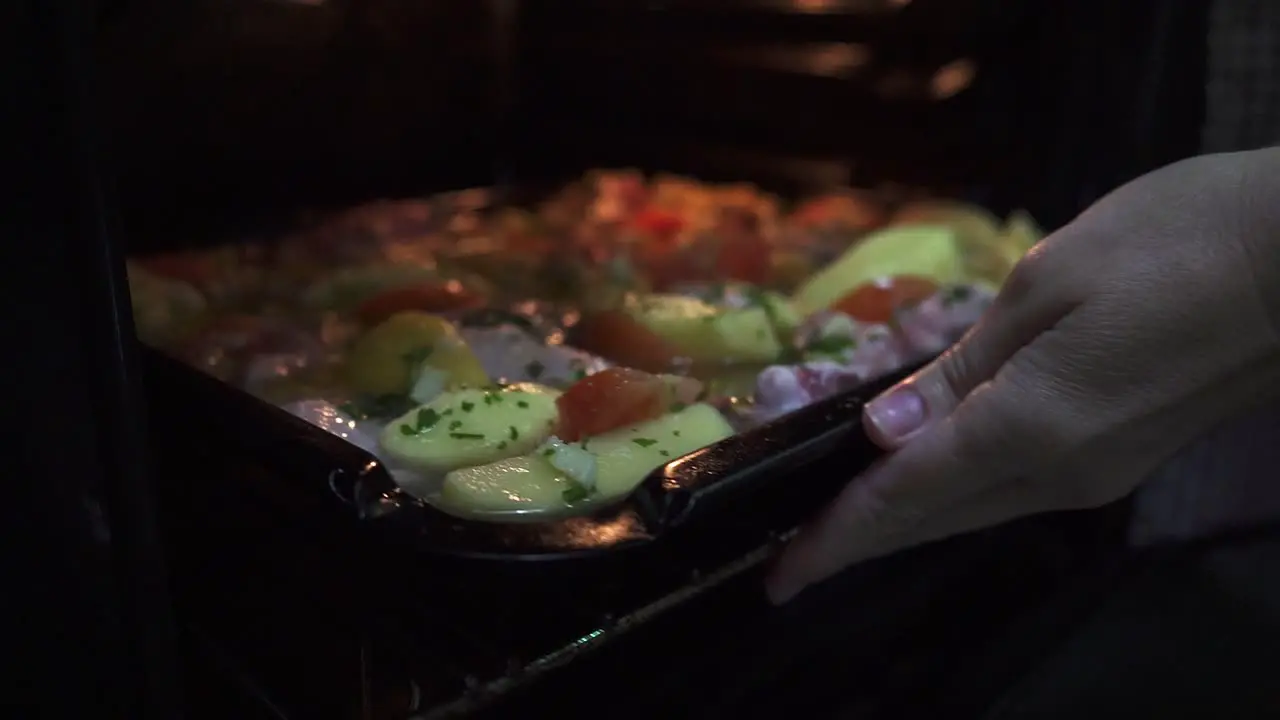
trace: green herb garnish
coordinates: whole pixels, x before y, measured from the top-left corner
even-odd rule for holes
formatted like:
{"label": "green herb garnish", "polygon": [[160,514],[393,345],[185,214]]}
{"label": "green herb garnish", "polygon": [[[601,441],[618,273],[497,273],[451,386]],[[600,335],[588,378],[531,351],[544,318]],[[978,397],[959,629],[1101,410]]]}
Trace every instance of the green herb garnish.
{"label": "green herb garnish", "polygon": [[529,402],[522,400],[516,402],[517,407],[524,409],[529,407]]}
{"label": "green herb garnish", "polygon": [[519,432],[515,426],[509,426],[509,438],[513,441],[517,440],[519,436]]}
{"label": "green herb garnish", "polygon": [[423,407],[418,410],[416,418],[416,428],[418,432],[422,432],[434,426],[439,420],[440,416],[434,409]]}
{"label": "green herb garnish", "polygon": [[855,341],[851,338],[836,336],[828,336],[815,339],[809,343],[806,349],[811,352],[836,355],[841,353],[856,346]]}
{"label": "green herb garnish", "polygon": [[648,438],[635,438],[631,441],[640,447],[645,448],[652,446],[657,443],[657,440],[652,439]]}
{"label": "green herb garnish", "polygon": [[666,450],[661,450],[660,449],[659,454],[665,457],[669,457],[670,453]]}
{"label": "green herb garnish", "polygon": [[471,412],[475,406],[473,402],[463,401],[460,405],[463,412]]}
{"label": "green herb garnish", "polygon": [[450,432],[450,437],[457,439],[484,439],[484,434],[461,432]]}
{"label": "green herb garnish", "polygon": [[562,493],[562,498],[566,503],[571,504],[585,499],[589,493],[586,487],[577,482],[567,481],[568,485]]}
{"label": "green herb garnish", "polygon": [[450,423],[448,429],[451,431],[456,430],[461,427],[463,423],[459,420],[455,420]]}
{"label": "green herb garnish", "polygon": [[672,434],[674,435],[672,436],[678,437],[681,435],[681,431],[677,430],[673,430]]}
{"label": "green herb garnish", "polygon": [[947,289],[942,298],[943,307],[950,307],[960,302],[964,302],[971,297],[973,292],[971,287],[963,285],[958,285]]}
{"label": "green herb garnish", "polygon": [[506,448],[508,444],[506,441],[502,441],[497,444],[497,449],[501,450]]}
{"label": "green herb garnish", "polygon": [[400,431],[402,435],[409,436],[413,436],[419,433],[414,427],[407,424],[401,424],[400,427]]}

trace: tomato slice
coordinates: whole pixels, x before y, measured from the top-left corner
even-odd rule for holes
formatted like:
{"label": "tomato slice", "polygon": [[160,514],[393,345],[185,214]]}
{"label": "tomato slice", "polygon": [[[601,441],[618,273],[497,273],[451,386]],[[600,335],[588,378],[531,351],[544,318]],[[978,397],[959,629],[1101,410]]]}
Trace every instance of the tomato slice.
{"label": "tomato slice", "polygon": [[646,208],[637,213],[631,220],[631,226],[646,233],[650,233],[664,240],[669,240],[684,228],[684,220],[677,215],[654,208]]}
{"label": "tomato slice", "polygon": [[614,367],[584,378],[567,389],[556,401],[559,414],[558,436],[565,441],[576,441],[622,427],[656,418],[677,408],[679,403],[686,404],[695,400],[701,390],[701,383],[693,379],[664,375],[656,375],[628,368]]}
{"label": "tomato slice", "polygon": [[484,304],[484,298],[466,289],[457,280],[444,283],[431,283],[388,290],[375,295],[361,303],[356,311],[360,320],[367,325],[377,325],[392,316],[404,311],[416,311],[436,313],[478,308]]}
{"label": "tomato slice", "polygon": [[847,314],[859,321],[877,323],[885,323],[892,320],[895,312],[900,308],[921,302],[937,292],[939,286],[930,279],[918,276],[900,276],[878,280],[862,285],[832,304],[830,309]]}
{"label": "tomato slice", "polygon": [[609,310],[585,315],[574,328],[574,345],[619,364],[648,372],[657,373],[673,370],[679,364],[680,354],[661,337],[623,311]]}

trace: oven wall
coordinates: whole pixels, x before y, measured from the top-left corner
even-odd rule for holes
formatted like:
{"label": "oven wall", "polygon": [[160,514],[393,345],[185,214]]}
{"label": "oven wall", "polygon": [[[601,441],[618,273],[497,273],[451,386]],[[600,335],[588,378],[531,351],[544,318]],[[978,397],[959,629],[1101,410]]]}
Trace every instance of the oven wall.
{"label": "oven wall", "polygon": [[1203,0],[1174,4],[1151,0],[1036,3],[1015,0],[491,0],[126,0],[103,24],[98,49],[102,106],[114,146],[115,172],[124,224],[134,253],[224,240],[244,229],[266,230],[298,209],[510,181],[539,184],[566,179],[592,166],[628,166],[684,172],[712,179],[747,179],[796,192],[841,182],[910,184],[982,203],[999,212],[1026,206],[1048,226],[1057,226],[1110,187],[1149,168],[1195,151],[1203,93]]}
{"label": "oven wall", "polygon": [[[519,86],[520,169],[531,174],[569,172],[592,161],[679,170],[728,179],[747,177],[800,186],[893,181],[936,186],[969,185],[979,176],[1001,180],[1021,150],[1009,141],[1021,106],[1008,59],[1025,52],[1012,41],[1027,19],[1028,4],[998,0],[835,1],[693,0],[592,2],[588,0],[545,0],[522,5]],[[554,159],[536,151],[535,137],[556,150]]]}
{"label": "oven wall", "polygon": [[292,209],[487,183],[493,179],[494,133],[492,93],[495,71],[490,4],[477,0],[334,0],[307,2],[300,0],[127,0],[127,5],[103,23],[98,51],[102,107],[114,144],[114,163],[122,212],[135,252],[200,243],[273,221]]}

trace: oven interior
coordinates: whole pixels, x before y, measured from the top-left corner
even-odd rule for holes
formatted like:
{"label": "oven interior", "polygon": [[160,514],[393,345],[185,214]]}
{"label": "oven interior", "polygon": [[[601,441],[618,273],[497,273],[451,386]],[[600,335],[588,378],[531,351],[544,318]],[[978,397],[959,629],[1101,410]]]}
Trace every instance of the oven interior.
{"label": "oven interior", "polygon": [[[594,167],[631,167],[716,181],[749,181],[792,197],[844,184],[963,199],[1002,212],[1026,207],[1049,228],[1060,225],[1107,189],[1147,169],[1195,151],[1201,98],[1190,90],[1201,67],[1168,49],[1195,43],[1199,3],[1172,9],[1153,2],[1049,6],[1000,0],[758,0],[480,1],[334,0],[129,0],[104,6],[97,46],[99,105],[110,145],[114,192],[129,254],[148,254],[268,235],[308,212],[468,187],[497,187],[514,197],[564,182]],[[850,689],[843,703],[877,708],[915,696],[918,684],[946,674],[977,643],[976,628],[992,628],[1116,546],[1123,510],[1040,520],[916,551],[851,573],[830,597],[858,597],[863,610],[836,633],[816,625],[821,598],[771,615],[755,587],[771,546],[717,548],[709,537],[696,564],[677,551],[581,568],[479,566],[419,557],[371,540],[337,507],[283,503],[261,458],[181,432],[182,400],[154,379],[150,384],[162,503],[186,633],[208,671],[286,717],[433,718],[488,708],[502,717],[516,703],[599,705],[579,691],[587,685],[630,696],[620,716],[660,712],[674,697],[710,713],[758,705],[749,688],[772,677],[794,680],[786,705],[813,708]],[[859,642],[860,681],[851,689],[822,679],[818,667]],[[1013,574],[1026,579],[1000,606],[974,587]],[[814,635],[828,634],[828,644],[799,647]]]}

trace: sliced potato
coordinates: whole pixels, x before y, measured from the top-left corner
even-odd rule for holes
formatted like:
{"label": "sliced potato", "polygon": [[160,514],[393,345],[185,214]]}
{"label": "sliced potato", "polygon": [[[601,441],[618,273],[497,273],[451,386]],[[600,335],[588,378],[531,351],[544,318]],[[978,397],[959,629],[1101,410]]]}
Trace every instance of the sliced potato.
{"label": "sliced potato", "polygon": [[[637,321],[667,341],[682,355],[696,362],[721,363],[770,362],[778,358],[782,350],[774,325],[771,309],[762,305],[738,309],[724,309],[694,298],[677,295],[647,295],[630,297],[624,309]],[[788,322],[794,315],[787,315]]]}
{"label": "sliced potato", "polygon": [[936,225],[890,227],[872,234],[848,250],[843,255],[811,277],[796,292],[792,300],[799,313],[806,315],[824,309],[858,287],[879,278],[909,275],[927,278],[941,285],[962,281],[965,275],[962,249],[956,233],[948,227]]}
{"label": "sliced potato", "polygon": [[1017,210],[1003,224],[991,213],[980,207],[951,201],[928,201],[905,206],[894,216],[893,225],[904,225],[926,223],[947,226],[955,232],[963,255],[965,281],[996,287],[1000,286],[1012,268],[1033,245],[1043,238],[1043,232],[1026,211]]}
{"label": "sliced potato", "polygon": [[1003,231],[1003,238],[1004,244],[1020,257],[1043,239],[1045,234],[1029,213],[1024,210],[1018,210],[1011,214],[1005,224]]}
{"label": "sliced potato", "polygon": [[[587,507],[616,500],[629,494],[653,470],[674,459],[731,436],[734,430],[716,409],[706,404],[696,404],[657,419],[622,428],[588,439],[584,446],[598,459],[595,491],[583,505]],[[562,513],[573,506],[565,500],[565,493],[575,488],[575,484],[540,454],[504,459],[488,465],[457,470],[446,474],[441,499],[445,507],[461,514],[495,512]]]}
{"label": "sliced potato", "polygon": [[353,345],[347,359],[347,377],[353,391],[371,396],[404,395],[409,391],[416,373],[425,365],[445,373],[450,386],[484,386],[491,382],[480,363],[452,324],[441,317],[421,312],[404,312],[394,315],[362,335]]}
{"label": "sliced potato", "polygon": [[555,400],[560,392],[540,385],[525,383],[498,389],[473,389],[445,392],[431,402],[399,417],[386,427],[380,437],[380,445],[390,458],[402,465],[424,473],[436,474],[530,452],[550,436],[558,416]]}

